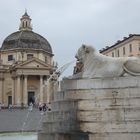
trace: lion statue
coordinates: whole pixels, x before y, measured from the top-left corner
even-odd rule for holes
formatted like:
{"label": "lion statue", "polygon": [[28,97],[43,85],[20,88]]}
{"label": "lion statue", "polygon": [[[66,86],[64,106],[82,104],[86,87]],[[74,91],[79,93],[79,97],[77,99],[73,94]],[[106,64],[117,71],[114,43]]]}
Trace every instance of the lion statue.
{"label": "lion statue", "polygon": [[110,77],[119,77],[124,75],[125,73],[136,76],[138,75],[139,77],[140,73],[140,59],[136,57],[121,57],[115,58],[103,55],[97,52],[96,49],[91,46],[86,45],[82,45],[78,50],[78,51],[75,57],[76,57],[79,62],[83,63],[83,68],[81,73],[81,77],[86,78],[93,78]]}

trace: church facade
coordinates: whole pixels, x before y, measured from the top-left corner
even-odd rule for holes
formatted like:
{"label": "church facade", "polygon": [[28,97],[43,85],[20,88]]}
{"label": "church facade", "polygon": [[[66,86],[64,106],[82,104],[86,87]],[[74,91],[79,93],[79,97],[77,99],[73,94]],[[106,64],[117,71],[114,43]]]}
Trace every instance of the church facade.
{"label": "church facade", "polygon": [[45,38],[38,34],[32,31],[31,20],[30,16],[29,16],[26,11],[25,14],[21,17],[19,31],[15,32],[11,34],[4,40],[2,45],[0,49],[0,103],[4,104],[5,108],[6,107],[10,104],[11,104],[16,107],[26,106],[31,102],[35,104],[40,103],[38,102],[45,103],[49,103],[52,99],[53,98],[51,94],[53,89],[53,83],[48,80],[50,76],[56,68],[53,63],[53,54],[51,46],[47,40]]}

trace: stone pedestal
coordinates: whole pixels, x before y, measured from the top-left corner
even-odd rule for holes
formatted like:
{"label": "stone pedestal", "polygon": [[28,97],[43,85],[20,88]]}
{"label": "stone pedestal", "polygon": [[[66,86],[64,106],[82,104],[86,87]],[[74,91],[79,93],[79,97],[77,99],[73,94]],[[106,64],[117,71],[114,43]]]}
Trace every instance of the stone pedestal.
{"label": "stone pedestal", "polygon": [[38,140],[140,140],[140,77],[128,77],[107,78],[103,79],[64,79],[61,83],[61,91],[54,95],[54,101],[52,104],[52,111],[47,113],[47,115],[42,126],[42,130],[38,136]]}

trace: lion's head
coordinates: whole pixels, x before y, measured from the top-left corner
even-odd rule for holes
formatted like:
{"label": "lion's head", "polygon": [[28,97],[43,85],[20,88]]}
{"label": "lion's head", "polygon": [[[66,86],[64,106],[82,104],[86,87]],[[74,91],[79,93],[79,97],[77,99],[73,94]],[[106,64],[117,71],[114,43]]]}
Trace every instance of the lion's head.
{"label": "lion's head", "polygon": [[81,62],[84,62],[85,59],[90,53],[94,54],[95,50],[96,51],[93,47],[86,45],[83,44],[78,50],[75,56],[76,59]]}

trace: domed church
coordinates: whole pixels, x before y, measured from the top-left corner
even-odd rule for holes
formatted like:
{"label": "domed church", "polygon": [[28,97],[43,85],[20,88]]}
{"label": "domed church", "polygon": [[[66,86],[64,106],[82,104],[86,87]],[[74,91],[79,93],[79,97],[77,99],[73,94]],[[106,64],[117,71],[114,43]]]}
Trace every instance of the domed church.
{"label": "domed church", "polygon": [[32,31],[31,19],[29,15],[28,15],[26,11],[25,14],[21,17],[19,31],[15,32],[11,34],[4,40],[0,49],[0,103],[4,104],[5,108],[6,107],[10,104],[11,104],[16,107],[24,107],[28,105],[31,101],[34,104],[40,103],[38,102],[45,103],[50,102],[52,99],[51,91],[52,87],[50,86],[53,86],[51,82],[46,82],[50,75],[54,70],[55,68],[53,64],[53,54],[51,46],[47,40],[45,38],[38,34]]}

